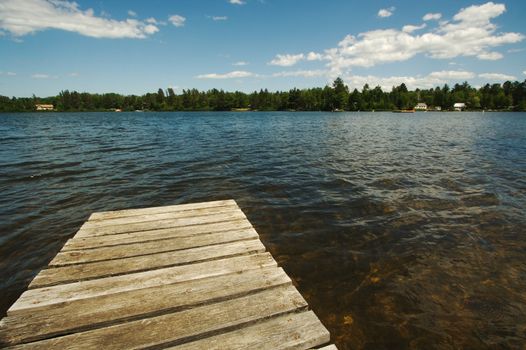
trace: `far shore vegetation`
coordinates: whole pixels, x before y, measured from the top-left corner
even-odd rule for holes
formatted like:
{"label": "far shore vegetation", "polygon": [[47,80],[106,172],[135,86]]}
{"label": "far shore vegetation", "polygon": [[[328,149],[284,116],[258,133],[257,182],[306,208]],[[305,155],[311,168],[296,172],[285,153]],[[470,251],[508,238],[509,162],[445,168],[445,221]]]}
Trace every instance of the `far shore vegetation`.
{"label": "far shore vegetation", "polygon": [[67,112],[120,110],[125,111],[147,110],[154,111],[245,111],[250,110],[273,111],[371,111],[410,110],[420,103],[425,103],[429,110],[454,110],[455,104],[463,104],[465,110],[491,110],[526,111],[526,80],[522,82],[506,82],[502,84],[487,84],[477,89],[466,83],[427,89],[408,90],[405,84],[393,87],[389,92],[383,91],[379,86],[371,88],[367,83],[361,90],[355,89],[350,91],[341,78],[337,78],[333,83],[322,88],[294,89],[287,91],[270,92],[266,89],[250,93],[238,92],[229,92],[215,89],[204,91],[193,89],[182,90],[181,94],[176,94],[172,88],[142,95],[122,95],[115,93],[98,94],[64,90],[53,97],[12,97],[0,96],[0,112],[26,112],[35,111],[38,104],[52,105],[53,110]]}

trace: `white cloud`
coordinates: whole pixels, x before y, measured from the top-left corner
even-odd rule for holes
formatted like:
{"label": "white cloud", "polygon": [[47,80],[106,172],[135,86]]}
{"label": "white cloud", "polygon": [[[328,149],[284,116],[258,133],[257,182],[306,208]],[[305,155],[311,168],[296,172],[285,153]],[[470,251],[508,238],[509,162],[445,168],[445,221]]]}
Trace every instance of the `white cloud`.
{"label": "white cloud", "polygon": [[151,24],[158,24],[157,20],[155,18],[151,17],[150,17],[146,19],[145,22]]}
{"label": "white cloud", "polygon": [[137,13],[136,12],[132,10],[128,10],[128,12],[127,12],[130,17],[136,17],[137,15]]}
{"label": "white cloud", "polygon": [[180,15],[175,14],[177,15],[172,15],[169,17],[169,21],[175,26],[178,27],[183,27],[185,24],[186,18]]}
{"label": "white cloud", "polygon": [[475,73],[464,71],[439,71],[437,72],[432,72],[425,76],[398,76],[382,77],[371,75],[364,76],[356,75],[350,75],[345,77],[345,81],[349,88],[354,89],[354,88],[361,89],[366,83],[372,88],[379,86],[385,91],[390,91],[393,86],[398,86],[403,83],[410,89],[414,89],[418,88],[423,89],[428,89],[448,83],[464,81],[464,80],[475,77]]}
{"label": "white cloud", "polygon": [[230,5],[231,4],[238,5],[242,5],[246,4],[246,1],[242,0],[229,0]]}
{"label": "white cloud", "polygon": [[48,1],[44,0],[1,0],[0,5],[0,28],[17,37],[48,29],[56,29],[74,32],[85,36],[97,38],[144,38],[158,31],[157,27],[135,19],[128,19],[120,21],[95,16],[92,8],[82,11],[77,3],[63,0]]}
{"label": "white cloud", "polygon": [[47,74],[35,73],[37,74],[33,74],[31,77],[35,79],[47,79],[51,77]]}
{"label": "white cloud", "polygon": [[481,73],[483,74],[479,74],[478,76],[485,79],[493,81],[513,81],[517,79],[515,76],[498,73]]}
{"label": "white cloud", "polygon": [[7,76],[15,76],[18,75],[14,72],[11,72],[9,71],[5,73]]}
{"label": "white cloud", "polygon": [[212,16],[212,20],[217,21],[224,21],[228,19],[228,17],[226,16]]}
{"label": "white cloud", "polygon": [[494,60],[502,58],[502,54],[492,50],[496,47],[506,44],[516,43],[524,40],[524,35],[520,33],[508,32],[497,32],[497,26],[490,21],[505,12],[505,5],[489,2],[479,6],[472,6],[460,10],[453,18],[452,22],[442,21],[437,28],[418,35],[407,32],[415,28],[406,26],[406,31],[395,29],[383,29],[369,31],[356,36],[348,35],[334,48],[328,49],[324,57],[327,61],[333,76],[345,73],[353,67],[371,67],[379,64],[407,60],[418,54],[423,54],[431,58],[440,59],[449,59],[461,56],[471,56],[483,60]]}
{"label": "white cloud", "polygon": [[234,66],[245,66],[249,64],[248,62],[244,61],[239,61],[232,64]]}
{"label": "white cloud", "polygon": [[471,79],[475,77],[475,75],[473,72],[465,71],[437,71],[429,74],[428,77],[433,78],[445,80],[464,80]]}
{"label": "white cloud", "polygon": [[392,16],[393,13],[395,9],[395,7],[392,7],[388,8],[380,9],[377,14],[378,17],[385,18]]}
{"label": "white cloud", "polygon": [[319,77],[324,76],[327,74],[327,70],[298,70],[296,71],[286,71],[275,73],[271,76],[274,77],[306,77],[304,78]]}
{"label": "white cloud", "polygon": [[68,76],[71,77],[78,77],[80,74],[76,72],[71,72],[73,73],[69,73]]}
{"label": "white cloud", "polygon": [[525,71],[524,69],[523,74],[526,75],[526,70]]}
{"label": "white cloud", "polygon": [[231,72],[222,74],[214,73],[198,75],[196,78],[201,79],[225,79],[242,78],[253,77],[257,77],[258,75],[251,72],[245,71],[233,71]]}
{"label": "white cloud", "polygon": [[286,66],[291,66],[306,58],[304,54],[277,54],[275,58],[268,63],[269,65]]}
{"label": "white cloud", "polygon": [[428,14],[424,15],[422,19],[425,21],[436,20],[440,20],[442,16],[442,14],[440,13],[426,13]]}
{"label": "white cloud", "polygon": [[413,25],[407,25],[403,26],[402,31],[406,33],[411,33],[417,30],[424,29],[426,26],[426,24],[424,23],[419,26]]}
{"label": "white cloud", "polygon": [[492,51],[494,52],[484,52],[480,53],[477,57],[480,59],[485,60],[498,60],[504,57],[503,56],[501,53]]}
{"label": "white cloud", "polygon": [[323,59],[323,55],[319,53],[313,52],[309,52],[306,57],[307,60],[310,61],[314,61],[321,60]]}

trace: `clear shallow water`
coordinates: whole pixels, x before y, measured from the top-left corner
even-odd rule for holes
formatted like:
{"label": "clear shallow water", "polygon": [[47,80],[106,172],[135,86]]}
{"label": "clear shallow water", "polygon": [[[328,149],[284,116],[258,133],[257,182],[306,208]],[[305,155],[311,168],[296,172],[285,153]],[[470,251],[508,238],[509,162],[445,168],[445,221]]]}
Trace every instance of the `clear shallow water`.
{"label": "clear shallow water", "polygon": [[526,336],[526,113],[419,113],[410,115],[387,113],[150,113],[0,114],[0,310],[3,315],[42,266],[46,265],[93,211],[235,198],[259,233],[266,246],[291,277],[326,326],[341,349],[523,348]]}

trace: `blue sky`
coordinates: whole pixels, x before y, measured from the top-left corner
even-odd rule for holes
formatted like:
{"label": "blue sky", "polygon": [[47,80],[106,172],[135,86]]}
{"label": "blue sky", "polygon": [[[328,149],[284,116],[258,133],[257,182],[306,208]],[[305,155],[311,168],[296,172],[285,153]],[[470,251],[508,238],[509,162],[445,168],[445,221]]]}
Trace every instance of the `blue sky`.
{"label": "blue sky", "polygon": [[177,92],[189,88],[251,91],[266,88],[273,90],[322,86],[340,75],[351,88],[362,87],[366,82],[386,89],[404,82],[411,88],[423,88],[466,81],[475,86],[508,80],[524,80],[526,76],[526,27],[524,20],[526,0],[493,1],[431,0],[378,1],[282,0],[177,0],[122,1],[0,0],[0,96],[52,96],[64,89],[93,92],[112,92],[141,94],[172,86]]}

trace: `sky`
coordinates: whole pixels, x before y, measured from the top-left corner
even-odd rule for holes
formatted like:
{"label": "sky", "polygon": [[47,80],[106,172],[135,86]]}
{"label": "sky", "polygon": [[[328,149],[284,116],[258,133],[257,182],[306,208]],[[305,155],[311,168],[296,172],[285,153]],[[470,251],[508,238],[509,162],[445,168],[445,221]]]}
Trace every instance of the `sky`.
{"label": "sky", "polygon": [[64,89],[96,93],[115,92],[125,94],[142,94],[172,87],[178,93],[190,88],[205,90],[214,88],[249,92],[266,88],[272,91],[323,86],[340,76],[349,87],[361,89],[365,83],[388,90],[404,82],[410,89],[427,88],[466,81],[475,86],[512,80],[526,80],[526,0],[483,1],[449,0],[368,0],[150,0],[146,1],[84,0],[0,0],[0,96],[52,96]]}

